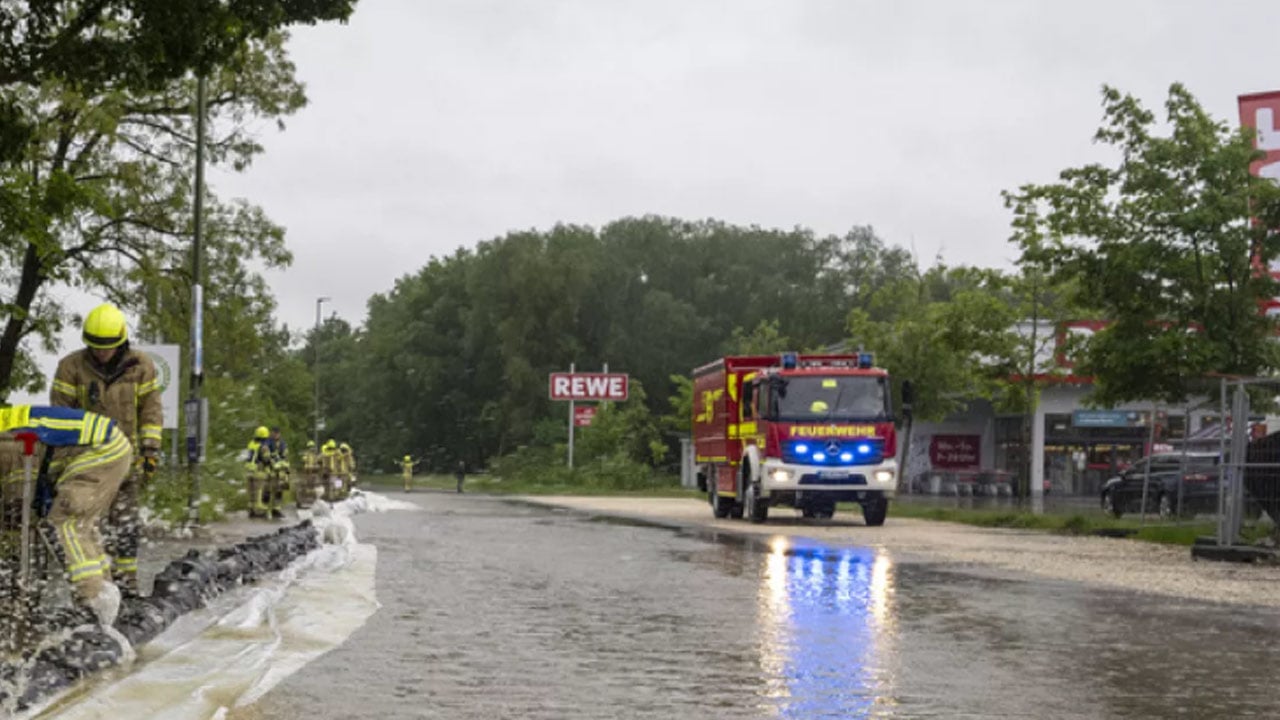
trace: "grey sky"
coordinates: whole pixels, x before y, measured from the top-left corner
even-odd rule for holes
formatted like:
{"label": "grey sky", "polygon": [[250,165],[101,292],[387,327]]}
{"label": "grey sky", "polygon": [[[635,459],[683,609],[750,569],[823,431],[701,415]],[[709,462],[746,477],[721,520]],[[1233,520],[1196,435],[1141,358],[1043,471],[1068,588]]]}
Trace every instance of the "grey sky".
{"label": "grey sky", "polygon": [[283,320],[295,328],[312,324],[316,295],[333,296],[332,309],[356,323],[363,319],[365,301],[429,259],[514,229],[545,228],[558,221],[598,225],[622,215],[652,213],[841,233],[853,224],[872,224],[887,241],[914,247],[926,261],[939,251],[949,261],[1005,266],[1013,255],[999,190],[1051,179],[1063,167],[1105,157],[1090,141],[1100,117],[1099,87],[1108,82],[1158,107],[1170,82],[1182,81],[1220,118],[1236,121],[1235,97],[1242,93],[1280,88],[1280,48],[1275,41],[1275,2],[872,2],[799,0],[491,1],[362,0],[350,24],[297,29],[290,48],[312,102],[279,133],[264,127],[265,155],[244,175],[213,173],[209,181],[221,196],[246,196],[287,227],[295,265],[272,276]]}
{"label": "grey sky", "polygon": [[600,0],[517,2],[362,0],[350,25],[297,29],[291,49],[312,101],[283,133],[263,132],[268,153],[243,177],[213,176],[220,193],[249,196],[288,228],[296,264],[273,279],[284,319],[295,327],[312,323],[316,295],[332,295],[337,312],[359,322],[366,298],[436,255],[519,228],[544,228],[560,220],[598,225],[623,215],[649,213],[841,232],[854,224],[871,223],[890,242],[913,245],[926,260],[940,250],[947,261],[1002,265],[1010,259],[1007,213],[997,194],[1022,182],[1050,180],[1063,167],[1102,157],[1090,139],[1100,117],[1099,86],[1109,82],[1158,106],[1170,82],[1183,81],[1217,115],[1235,122],[1237,94],[1280,87],[1274,2],[872,2],[777,0],[607,2]]}

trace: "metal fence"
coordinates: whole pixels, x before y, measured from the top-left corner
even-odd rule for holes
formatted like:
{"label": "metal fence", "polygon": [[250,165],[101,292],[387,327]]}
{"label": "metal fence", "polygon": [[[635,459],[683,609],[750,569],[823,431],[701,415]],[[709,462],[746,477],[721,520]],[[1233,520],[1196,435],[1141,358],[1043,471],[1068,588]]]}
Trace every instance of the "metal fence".
{"label": "metal fence", "polygon": [[1280,433],[1269,427],[1266,420],[1280,413],[1280,378],[1254,378],[1221,381],[1221,417],[1226,419],[1218,445],[1222,469],[1219,475],[1216,543],[1221,546],[1248,544],[1274,530],[1276,517],[1280,517]]}

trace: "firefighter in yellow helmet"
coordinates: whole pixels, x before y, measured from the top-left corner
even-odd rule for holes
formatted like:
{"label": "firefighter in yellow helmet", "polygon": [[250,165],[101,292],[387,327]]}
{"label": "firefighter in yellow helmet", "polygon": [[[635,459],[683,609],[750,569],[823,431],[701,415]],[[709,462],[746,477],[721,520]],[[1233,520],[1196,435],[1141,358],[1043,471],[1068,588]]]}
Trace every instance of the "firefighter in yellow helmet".
{"label": "firefighter in yellow helmet", "polygon": [[115,421],[124,437],[131,443],[138,464],[121,485],[104,523],[107,553],[111,556],[113,573],[122,592],[127,596],[138,595],[137,562],[140,540],[139,493],[158,467],[162,436],[163,416],[160,384],[155,364],[147,354],[130,348],[126,318],[117,306],[107,303],[95,307],[85,318],[82,336],[85,346],[59,360],[52,384],[50,400],[52,406],[75,408],[104,415]]}
{"label": "firefighter in yellow helmet", "polygon": [[321,452],[321,468],[324,481],[323,498],[328,502],[333,502],[339,499],[341,460],[336,442],[331,438],[324,443]]}
{"label": "firefighter in yellow helmet", "polygon": [[403,482],[405,492],[410,492],[412,487],[413,474],[416,463],[410,455],[405,455],[401,462],[402,466]]}
{"label": "firefighter in yellow helmet", "polygon": [[313,440],[308,440],[305,448],[301,455],[302,469],[302,475],[295,488],[295,498],[298,509],[309,508],[317,497],[321,472],[321,456]]}
{"label": "firefighter in yellow helmet", "polygon": [[339,445],[339,460],[340,476],[342,483],[341,498],[344,499],[349,496],[357,481],[356,476],[356,463],[354,455],[349,444],[344,442]]}
{"label": "firefighter in yellow helmet", "polygon": [[249,502],[249,518],[265,518],[271,515],[270,496],[268,486],[268,481],[275,459],[271,449],[269,429],[265,426],[259,426],[255,430],[244,455]]}

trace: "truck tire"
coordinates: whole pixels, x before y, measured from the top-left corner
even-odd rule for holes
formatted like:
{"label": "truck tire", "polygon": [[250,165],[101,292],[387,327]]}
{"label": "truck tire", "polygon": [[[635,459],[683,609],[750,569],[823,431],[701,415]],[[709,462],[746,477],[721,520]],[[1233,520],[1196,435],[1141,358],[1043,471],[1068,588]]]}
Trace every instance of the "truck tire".
{"label": "truck tire", "polygon": [[763,523],[767,520],[769,507],[767,502],[759,497],[759,487],[754,483],[748,483],[745,489],[743,499],[743,506],[746,517],[751,522],[757,524]]}
{"label": "truck tire", "polygon": [[882,497],[867,499],[861,503],[865,525],[874,527],[883,525],[887,516],[888,500]]}
{"label": "truck tire", "polygon": [[715,482],[709,482],[709,501],[712,507],[714,517],[718,519],[724,519],[730,517],[734,503],[731,498],[724,498],[719,495],[716,486]]}

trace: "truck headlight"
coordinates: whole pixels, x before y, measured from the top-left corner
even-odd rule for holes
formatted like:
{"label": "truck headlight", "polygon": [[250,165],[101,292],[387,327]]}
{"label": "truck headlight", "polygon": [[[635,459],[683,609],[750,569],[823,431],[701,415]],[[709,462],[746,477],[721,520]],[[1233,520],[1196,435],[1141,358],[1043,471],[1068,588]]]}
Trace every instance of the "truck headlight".
{"label": "truck headlight", "polygon": [[776,483],[786,483],[790,482],[792,478],[792,474],[789,470],[783,469],[774,469],[769,476],[771,480]]}
{"label": "truck headlight", "polygon": [[894,472],[891,470],[877,470],[874,474],[874,481],[879,484],[885,484],[893,482],[894,478]]}

